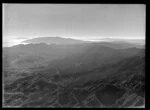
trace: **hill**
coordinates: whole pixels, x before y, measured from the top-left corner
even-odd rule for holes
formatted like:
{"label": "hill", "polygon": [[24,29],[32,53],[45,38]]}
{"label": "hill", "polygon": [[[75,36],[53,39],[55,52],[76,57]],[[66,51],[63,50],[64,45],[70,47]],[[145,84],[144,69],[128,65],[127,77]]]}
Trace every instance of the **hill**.
{"label": "hill", "polygon": [[75,44],[86,43],[87,41],[78,40],[69,38],[55,37],[39,37],[35,38],[23,41],[25,43],[40,43],[53,44]]}
{"label": "hill", "polygon": [[121,108],[134,106],[140,106],[144,105],[145,89],[145,61],[145,57],[137,55],[119,61],[114,63],[108,64],[104,64],[104,65],[89,71],[80,72],[75,74],[68,74],[67,78],[65,74],[58,74],[52,75],[48,73],[38,73],[32,74],[23,78],[21,78],[13,82],[9,83],[5,85],[5,100],[4,105],[11,105],[23,107],[80,107],[105,107],[109,108],[110,107]]}

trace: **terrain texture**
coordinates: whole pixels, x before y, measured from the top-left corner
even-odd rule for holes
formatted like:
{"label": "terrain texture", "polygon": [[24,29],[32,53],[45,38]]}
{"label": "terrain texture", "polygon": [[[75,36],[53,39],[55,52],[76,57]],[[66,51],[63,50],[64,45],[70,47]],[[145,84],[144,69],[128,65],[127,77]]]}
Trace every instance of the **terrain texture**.
{"label": "terrain texture", "polygon": [[145,50],[142,46],[138,46],[133,44],[113,42],[113,43],[104,42],[92,43],[87,42],[75,41],[72,39],[68,39],[71,41],[61,40],[58,44],[57,39],[51,41],[46,39],[47,42],[42,41],[34,39],[34,40],[25,41],[30,43],[26,45],[19,45],[11,47],[7,47],[3,48],[3,107],[33,108],[37,107],[50,108],[113,108],[124,108],[145,107]]}

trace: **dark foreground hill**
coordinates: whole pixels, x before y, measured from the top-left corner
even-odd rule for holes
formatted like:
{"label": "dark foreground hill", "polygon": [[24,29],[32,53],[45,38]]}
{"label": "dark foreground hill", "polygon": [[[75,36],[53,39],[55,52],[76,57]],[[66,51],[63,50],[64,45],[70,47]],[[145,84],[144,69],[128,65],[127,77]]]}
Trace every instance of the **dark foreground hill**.
{"label": "dark foreground hill", "polygon": [[61,70],[56,74],[50,74],[42,72],[37,73],[33,73],[28,76],[19,79],[12,82],[6,83],[4,87],[5,91],[4,96],[5,99],[3,104],[4,106],[29,107],[77,107],[75,108],[82,107],[89,107],[94,108],[92,107],[100,108],[98,107],[115,108],[120,108],[138,106],[143,106],[145,103],[145,56],[142,54],[139,55],[137,53],[136,55],[114,62],[104,64],[101,66],[87,71],[77,72],[74,74],[70,74],[66,68],[62,71],[67,74],[61,74]]}
{"label": "dark foreground hill", "polygon": [[22,107],[93,107],[97,107],[95,108],[104,107],[116,107],[116,108],[120,107],[143,106],[145,102],[145,48],[138,48],[134,45],[126,45],[129,43],[110,43],[102,42],[100,43],[91,43],[69,44],[53,44],[49,45],[44,43],[40,43],[23,45],[19,45],[11,47],[3,48],[3,79],[4,95],[3,106]]}

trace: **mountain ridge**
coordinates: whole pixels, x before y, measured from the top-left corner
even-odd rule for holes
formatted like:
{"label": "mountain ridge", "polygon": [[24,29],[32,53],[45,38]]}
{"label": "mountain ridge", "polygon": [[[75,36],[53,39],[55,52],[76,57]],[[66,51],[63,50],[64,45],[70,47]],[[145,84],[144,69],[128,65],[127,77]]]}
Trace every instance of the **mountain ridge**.
{"label": "mountain ridge", "polygon": [[29,39],[22,42],[27,43],[41,43],[54,44],[77,44],[89,42],[90,41],[84,41],[70,38],[56,37],[36,37],[38,38]]}

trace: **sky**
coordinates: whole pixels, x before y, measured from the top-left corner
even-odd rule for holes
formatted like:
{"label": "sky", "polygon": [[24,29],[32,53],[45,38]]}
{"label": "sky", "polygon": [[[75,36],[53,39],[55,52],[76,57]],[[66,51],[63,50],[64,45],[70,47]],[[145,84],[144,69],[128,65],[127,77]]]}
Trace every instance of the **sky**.
{"label": "sky", "polygon": [[10,43],[14,44],[18,43],[23,40],[32,38],[37,37],[53,37],[57,36],[70,38],[74,38],[84,40],[90,40],[113,39],[117,39],[115,38],[124,39],[133,39],[137,40],[141,39],[145,39],[145,8],[146,8],[144,4],[13,4],[3,4],[3,45],[9,45]]}

